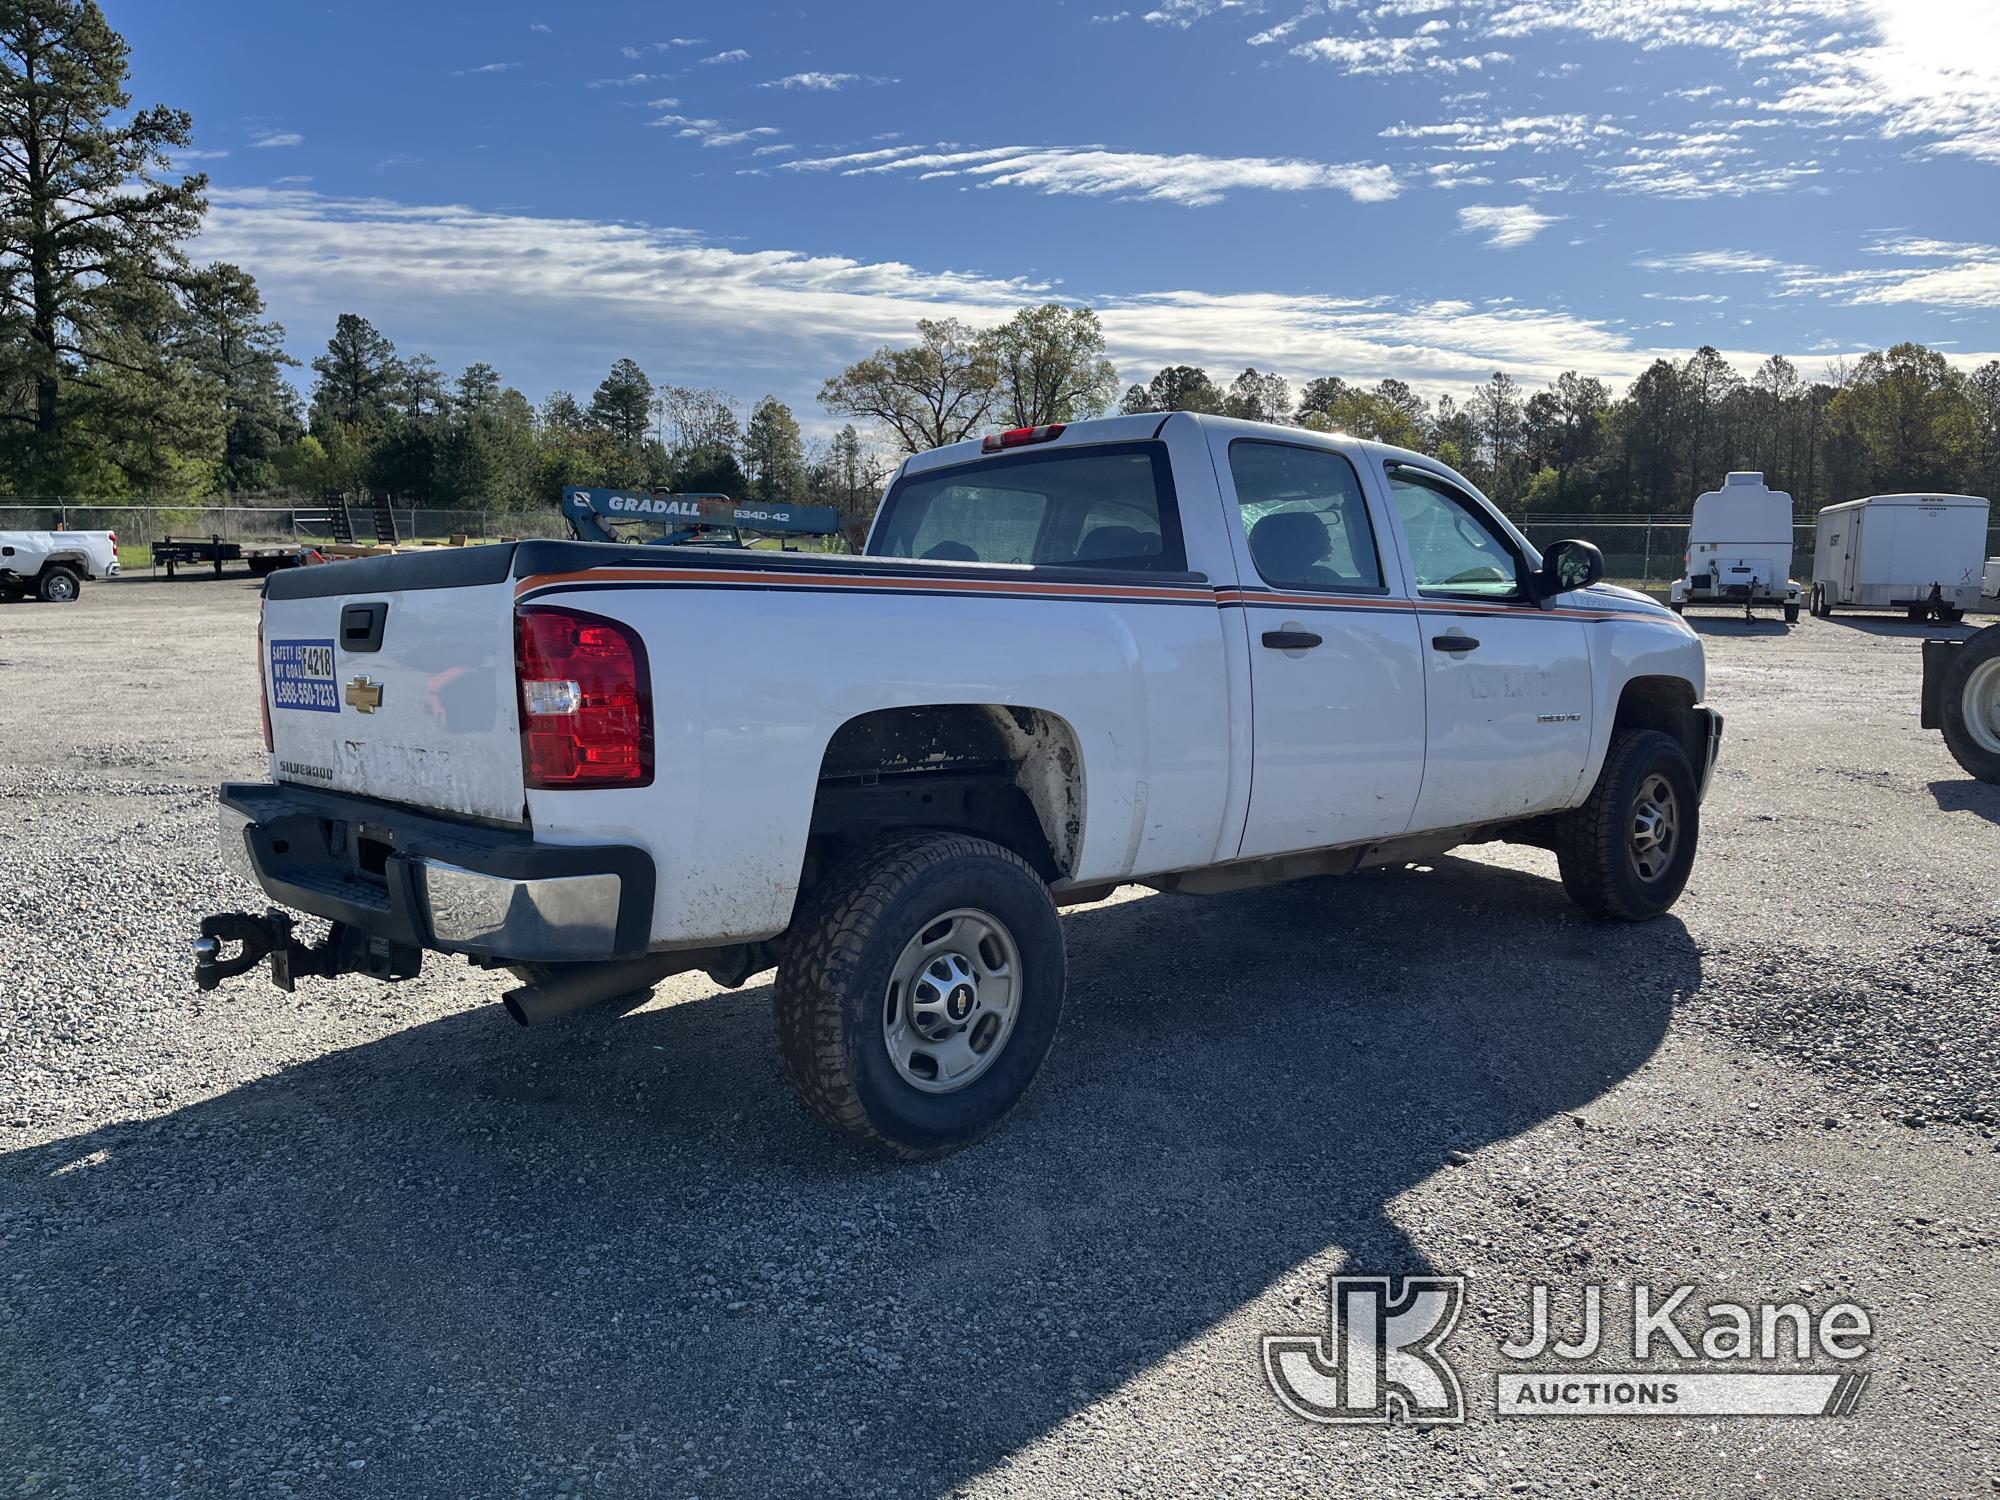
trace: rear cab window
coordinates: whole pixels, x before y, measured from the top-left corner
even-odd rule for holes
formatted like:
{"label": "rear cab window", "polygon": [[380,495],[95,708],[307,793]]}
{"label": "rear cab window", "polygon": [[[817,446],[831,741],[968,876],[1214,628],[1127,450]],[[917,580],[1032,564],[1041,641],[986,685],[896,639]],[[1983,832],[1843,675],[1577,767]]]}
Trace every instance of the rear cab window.
{"label": "rear cab window", "polygon": [[1267,440],[1238,439],[1229,444],[1229,461],[1239,515],[1254,566],[1262,580],[1276,588],[1342,592],[1383,593],[1383,577],[1375,535],[1357,473],[1348,458],[1334,451]]}
{"label": "rear cab window", "polygon": [[870,555],[935,561],[1023,564],[1178,573],[1187,567],[1168,455],[1163,445],[1151,441],[1010,453],[903,476],[889,492],[869,550]]}

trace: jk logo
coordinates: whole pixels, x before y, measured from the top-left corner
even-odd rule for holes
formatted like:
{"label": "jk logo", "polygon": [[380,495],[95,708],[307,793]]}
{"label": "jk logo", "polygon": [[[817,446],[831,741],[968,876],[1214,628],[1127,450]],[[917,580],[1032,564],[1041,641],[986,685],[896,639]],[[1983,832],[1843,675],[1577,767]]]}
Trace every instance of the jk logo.
{"label": "jk logo", "polygon": [[1394,1419],[1429,1424],[1459,1424],[1465,1420],[1464,1399],[1458,1375],[1439,1350],[1452,1332],[1464,1304],[1463,1276],[1407,1276],[1395,1283],[1387,1276],[1333,1276],[1328,1283],[1329,1327],[1323,1334],[1264,1335],[1262,1349],[1266,1375],[1280,1402],[1297,1415],[1313,1422],[1339,1424],[1385,1424]]}

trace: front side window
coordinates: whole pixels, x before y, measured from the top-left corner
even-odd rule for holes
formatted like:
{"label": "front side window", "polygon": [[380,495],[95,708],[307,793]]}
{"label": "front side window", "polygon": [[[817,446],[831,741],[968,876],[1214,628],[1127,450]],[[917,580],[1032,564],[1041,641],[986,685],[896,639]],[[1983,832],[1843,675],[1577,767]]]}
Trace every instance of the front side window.
{"label": "front side window", "polygon": [[1254,565],[1263,581],[1276,587],[1312,590],[1379,591],[1382,587],[1382,575],[1373,530],[1355,469],[1343,455],[1326,450],[1266,441],[1240,440],[1230,443],[1229,457],[1240,517]]}
{"label": "front side window", "polygon": [[943,561],[1059,565],[1152,571],[1183,571],[1185,558],[1168,460],[1160,444],[1142,443],[1012,454],[907,476],[890,491],[870,551],[872,555]]}
{"label": "front side window", "polygon": [[1521,578],[1522,560],[1512,543],[1474,502],[1452,489],[1446,482],[1406,467],[1390,467],[1387,472],[1390,489],[1408,541],[1417,589],[1422,594],[1508,600],[1527,597]]}

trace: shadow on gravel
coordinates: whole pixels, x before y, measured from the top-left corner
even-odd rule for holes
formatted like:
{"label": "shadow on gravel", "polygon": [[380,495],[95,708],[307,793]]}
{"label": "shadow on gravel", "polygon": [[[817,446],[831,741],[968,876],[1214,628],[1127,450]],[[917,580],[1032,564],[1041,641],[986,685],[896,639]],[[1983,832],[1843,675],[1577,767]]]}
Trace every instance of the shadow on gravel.
{"label": "shadow on gravel", "polygon": [[1931,638],[1948,639],[1965,638],[1980,627],[1976,624],[1965,622],[1952,625],[1911,621],[1905,618],[1885,615],[1871,617],[1836,614],[1824,622],[1874,636],[1920,640]]}
{"label": "shadow on gravel", "polygon": [[[929,1167],[894,1166],[859,1155],[806,1119],[776,1076],[764,988],[522,1034],[489,1005],[329,1055],[152,1122],[117,1125],[0,1159],[0,1468],[40,1472],[92,1496],[156,1493],[177,1465],[176,1493],[311,1491],[363,1462],[372,1494],[549,1494],[580,1465],[582,1492],[937,1494],[999,1463],[1279,1284],[1306,1293],[1301,1263],[1407,1274],[1431,1268],[1390,1213],[1394,1199],[1447,1163],[1585,1105],[1649,1058],[1701,966],[1677,919],[1624,928],[1580,921],[1554,881],[1449,858],[1416,870],[1205,899],[1150,897],[1071,916],[1072,1005],[1042,1081],[1013,1120],[981,1147]],[[1191,1380],[1240,1406],[1265,1399],[1249,1334]],[[1317,1299],[1278,1292],[1279,1323],[1310,1326]]]}
{"label": "shadow on gravel", "polygon": [[1746,620],[1740,616],[1717,615],[1711,616],[1699,616],[1689,613],[1682,617],[1699,635],[1728,637],[1787,636],[1798,627],[1785,623],[1781,617],[1756,616]]}
{"label": "shadow on gravel", "polygon": [[1978,780],[1969,778],[1962,780],[1936,780],[1929,783],[1929,789],[1939,809],[1946,812],[1971,812],[1990,822],[2000,824],[2000,786],[1989,785]]}

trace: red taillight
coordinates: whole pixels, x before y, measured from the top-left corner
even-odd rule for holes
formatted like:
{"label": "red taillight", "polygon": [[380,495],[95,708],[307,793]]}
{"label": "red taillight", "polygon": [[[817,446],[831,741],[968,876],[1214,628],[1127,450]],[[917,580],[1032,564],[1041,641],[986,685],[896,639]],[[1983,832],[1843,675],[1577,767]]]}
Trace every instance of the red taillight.
{"label": "red taillight", "polygon": [[982,452],[991,453],[1053,440],[1061,436],[1066,424],[1055,423],[1038,426],[1010,429],[1000,433],[986,435],[982,441]]}
{"label": "red taillight", "polygon": [[263,740],[267,753],[273,752],[274,746],[268,691],[265,680],[265,664],[266,658],[265,641],[264,602],[260,597],[260,606],[257,637],[257,659],[258,691]]}
{"label": "red taillight", "polygon": [[642,643],[631,628],[604,618],[559,607],[522,607],[516,618],[517,675],[525,783],[531,789],[645,786],[652,780],[652,732],[647,661]]}
{"label": "red taillight", "polygon": [[108,532],[108,536],[111,547],[115,550],[118,544],[116,530]]}

